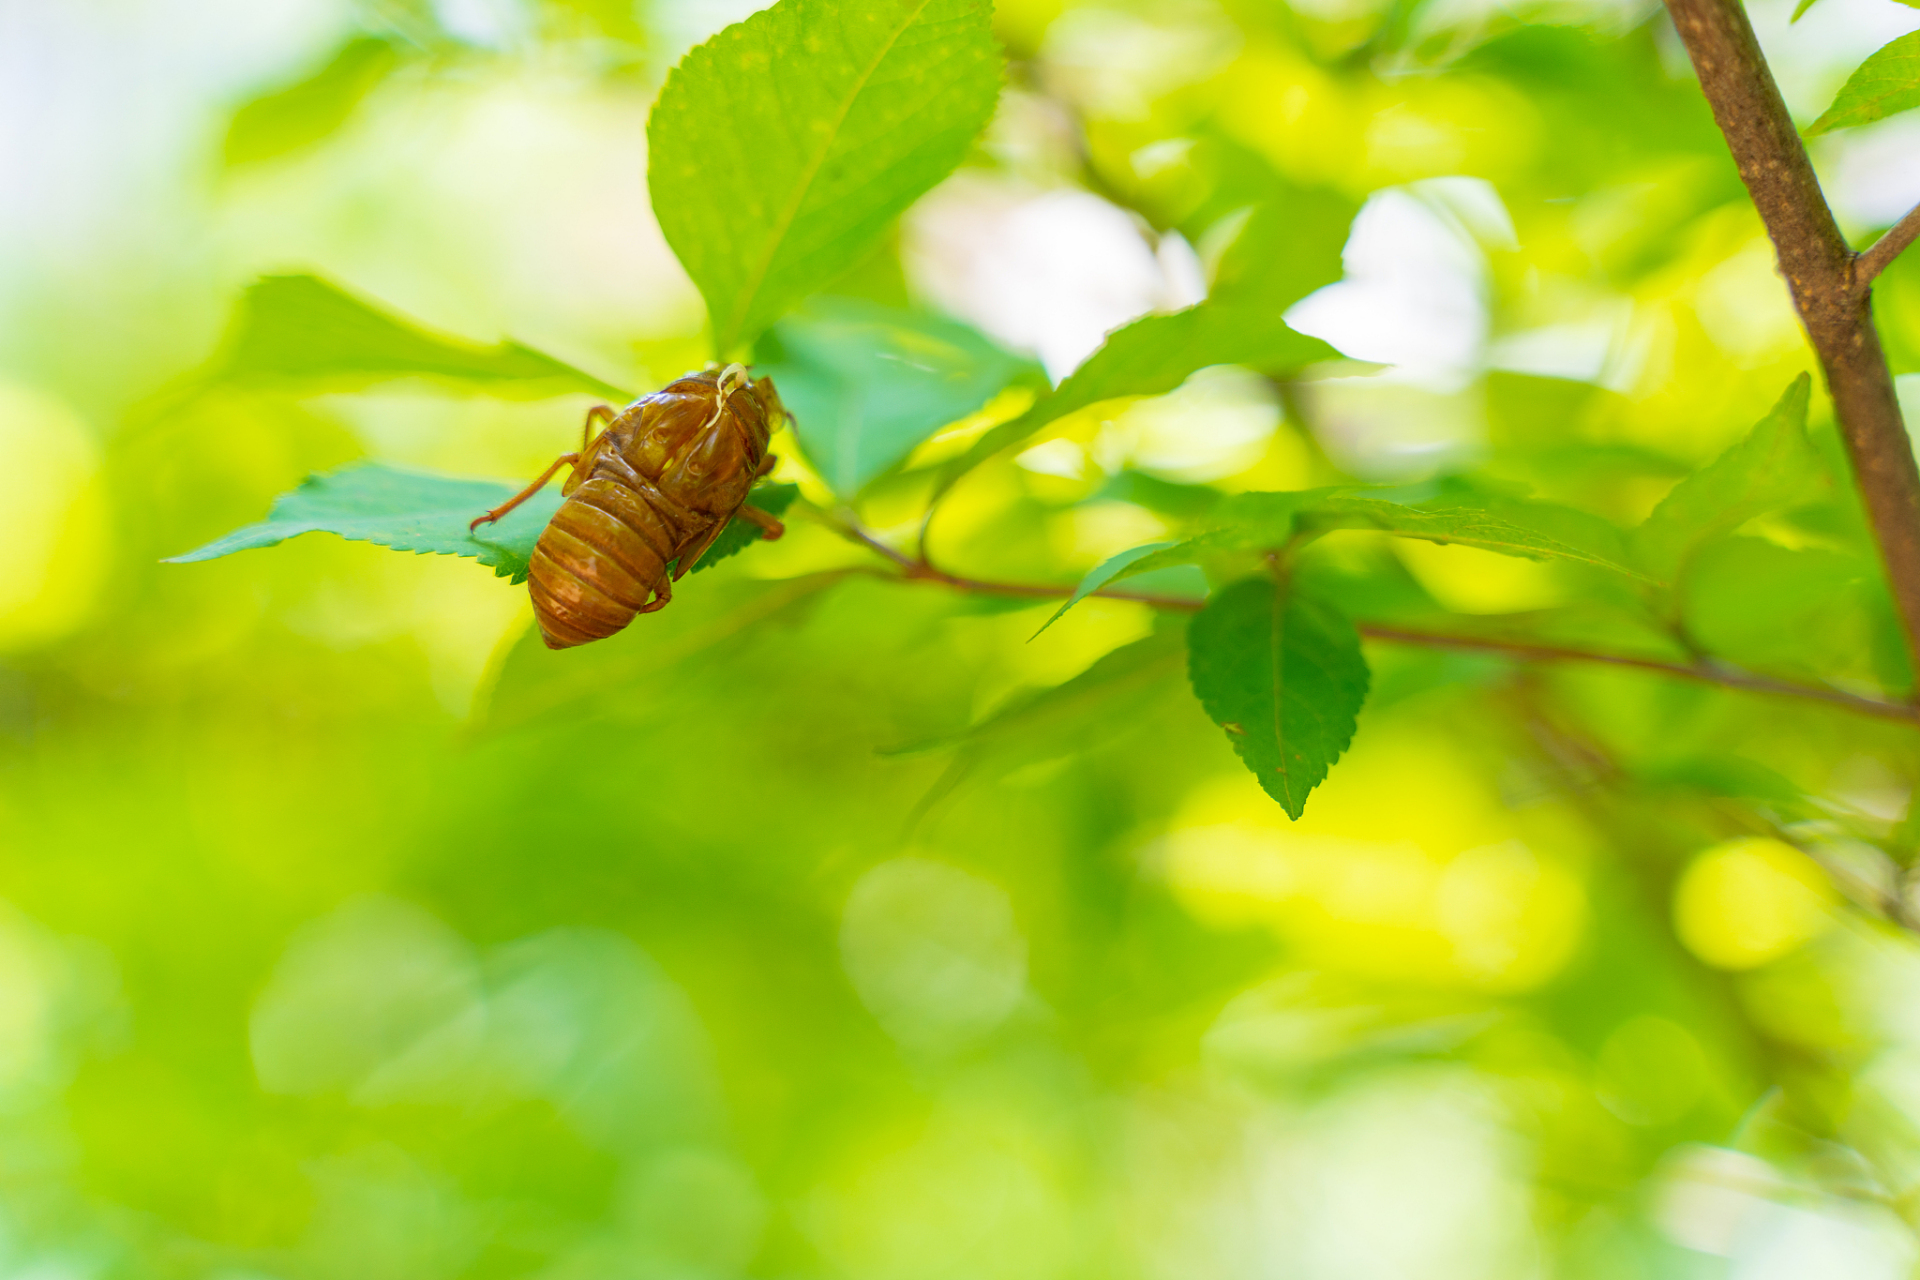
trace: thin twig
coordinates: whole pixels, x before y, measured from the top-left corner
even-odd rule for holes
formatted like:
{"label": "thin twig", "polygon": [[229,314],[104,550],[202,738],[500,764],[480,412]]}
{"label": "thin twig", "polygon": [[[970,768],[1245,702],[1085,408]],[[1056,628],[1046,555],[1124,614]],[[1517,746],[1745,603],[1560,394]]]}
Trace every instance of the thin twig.
{"label": "thin twig", "polygon": [[1857,287],[1864,289],[1920,236],[1920,206],[1919,204],[1856,258],[1854,276]]}
{"label": "thin twig", "polygon": [[[1633,669],[1737,690],[1817,702],[1862,715],[1920,726],[1920,706],[1869,698],[1824,686],[1778,679],[1707,660],[1689,663],[1548,644],[1413,629],[1387,624],[1360,622],[1357,626],[1361,636],[1380,642],[1503,655],[1523,662],[1584,663]],[[1076,586],[995,581],[950,573],[888,545],[849,517],[819,513],[823,521],[842,535],[888,559],[899,571],[901,580],[929,583],[967,592],[1020,598],[1057,599],[1074,595]],[[1197,612],[1206,602],[1194,598],[1102,588],[1090,593],[1094,597],[1139,603],[1168,611]]]}
{"label": "thin twig", "polygon": [[[1858,257],[1847,244],[1821,192],[1813,167],[1739,0],[1665,0],[1674,26],[1687,48],[1703,92],[1775,248],[1780,269],[1824,373],[1844,441],[1903,626],[1910,656],[1920,665],[1920,480],[1870,306]],[[1878,244],[1868,255],[1884,266]],[[1890,258],[1899,248],[1890,242],[1884,256]]]}

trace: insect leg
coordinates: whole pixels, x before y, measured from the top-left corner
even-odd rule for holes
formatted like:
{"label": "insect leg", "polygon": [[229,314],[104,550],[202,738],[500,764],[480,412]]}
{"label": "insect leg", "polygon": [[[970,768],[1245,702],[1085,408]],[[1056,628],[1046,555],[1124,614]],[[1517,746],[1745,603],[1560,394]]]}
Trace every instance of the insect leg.
{"label": "insect leg", "polygon": [[754,473],[754,479],[759,479],[769,474],[778,462],[777,455],[768,454]]}
{"label": "insect leg", "polygon": [[584,423],[581,450],[583,454],[589,449],[593,435],[593,425],[597,420],[609,426],[616,417],[616,412],[610,405],[600,404],[588,409]]}
{"label": "insect leg", "polygon": [[736,513],[739,518],[743,518],[756,525],[762,530],[763,537],[767,540],[775,540],[784,535],[784,524],[774,516],[750,505],[742,505]]}
{"label": "insect leg", "polygon": [[496,521],[530,498],[546,485],[561,468],[579,462],[579,453],[568,453],[562,455],[533,482],[520,492],[501,505],[490,510],[470,523],[470,532],[481,524]]}

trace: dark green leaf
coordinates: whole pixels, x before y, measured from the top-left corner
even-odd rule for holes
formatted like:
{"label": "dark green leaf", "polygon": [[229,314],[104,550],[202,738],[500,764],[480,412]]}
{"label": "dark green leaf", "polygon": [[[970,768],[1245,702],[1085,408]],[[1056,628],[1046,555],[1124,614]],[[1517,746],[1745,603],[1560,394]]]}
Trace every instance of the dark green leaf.
{"label": "dark green leaf", "polygon": [[1680,482],[1631,536],[1632,550],[1641,567],[1662,581],[1674,581],[1694,550],[1706,540],[1732,531],[1753,518],[1807,502],[1825,491],[1826,473],[1805,432],[1811,380],[1803,373],[1747,436],[1706,467]]}
{"label": "dark green leaf", "polygon": [[[471,557],[518,582],[524,579],[536,541],[563,500],[558,483],[551,484],[496,523],[469,532],[470,521],[515,494],[521,486],[511,482],[458,478],[365,463],[307,480],[300,488],[277,499],[265,521],[245,527],[194,550],[169,559],[167,563],[188,563],[214,559],[243,550],[270,547],[302,533],[324,532],[418,554],[441,554]],[[735,520],[694,568],[695,573],[736,553],[763,535],[751,522]],[[797,486],[779,484],[754,491],[753,503],[777,515],[784,511],[797,493]]]}
{"label": "dark green leaf", "polygon": [[692,50],[670,74],[648,124],[652,205],[666,238],[707,301],[716,350],[725,357],[749,342],[784,311],[855,263],[895,216],[954,169],[992,113],[1001,83],[1001,61],[986,0],[781,0]]}
{"label": "dark green leaf", "polygon": [[1810,137],[1840,128],[1867,124],[1920,105],[1920,32],[1914,32],[1894,40],[1868,58],[1849,78],[1830,107],[1807,131]]}
{"label": "dark green leaf", "polygon": [[243,294],[232,329],[210,376],[244,384],[289,385],[316,390],[352,390],[399,378],[428,377],[502,396],[542,396],[584,392],[626,401],[627,393],[574,367],[514,342],[489,347],[433,333],[390,315],[312,275],[265,276]]}
{"label": "dark green leaf", "polygon": [[939,429],[975,411],[1016,378],[1041,379],[1037,364],[1001,349],[972,328],[958,322],[855,300],[820,298],[776,324],[757,347],[756,371],[772,375],[783,401],[794,417],[794,429],[809,462],[837,494],[849,499]]}
{"label": "dark green leaf", "polygon": [[943,470],[938,488],[943,490],[987,457],[1028,438],[1054,420],[1101,401],[1123,397],[1159,395],[1176,390],[1194,371],[1217,365],[1237,365],[1278,377],[1291,375],[1311,363],[1339,358],[1339,353],[1323,341],[1295,332],[1272,310],[1205,302],[1175,313],[1145,316],[1113,332],[1083,365],[1020,416],[991,429]]}
{"label": "dark green leaf", "polygon": [[1330,606],[1264,578],[1249,578],[1220,591],[1196,617],[1189,630],[1191,684],[1208,715],[1225,729],[1237,753],[1263,787],[1294,819],[1301,816],[1307,796],[1351,742],[1370,679],[1354,626]]}
{"label": "dark green leaf", "polygon": [[344,43],[327,65],[307,79],[252,100],[239,108],[231,119],[222,150],[227,165],[239,166],[273,159],[321,141],[346,124],[362,101],[392,72],[399,60],[395,47],[385,40],[362,36]]}

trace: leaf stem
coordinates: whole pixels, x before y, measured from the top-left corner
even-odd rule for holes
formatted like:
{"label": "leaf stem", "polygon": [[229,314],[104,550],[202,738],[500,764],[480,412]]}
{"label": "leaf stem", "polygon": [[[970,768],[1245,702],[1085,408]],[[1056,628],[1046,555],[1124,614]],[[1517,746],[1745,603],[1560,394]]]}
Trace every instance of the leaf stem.
{"label": "leaf stem", "polygon": [[[1432,631],[1361,621],[1356,624],[1361,636],[1379,642],[1500,655],[1526,663],[1586,663],[1631,669],[1733,689],[1816,702],[1869,717],[1920,726],[1920,706],[1862,696],[1823,685],[1779,679],[1704,658],[1691,663],[1557,645]],[[911,557],[874,536],[847,513],[825,513],[800,503],[794,510],[811,512],[844,537],[886,558],[899,572],[899,580],[930,583],[965,592],[1021,598],[1052,599],[1073,596],[1076,586],[997,581],[950,573],[922,558]],[[1089,594],[1100,598],[1127,601],[1175,612],[1198,612],[1205,600],[1102,587]]]}
{"label": "leaf stem", "polygon": [[[1871,311],[1866,265],[1877,271],[1904,246],[1893,233],[1863,256],[1850,250],[1821,192],[1818,179],[1739,0],[1665,0],[1674,26],[1687,48],[1703,92],[1775,248],[1780,270],[1824,372],[1840,429],[1900,615],[1910,655],[1920,666],[1920,478]],[[1910,239],[1911,214],[1894,230]]]}
{"label": "leaf stem", "polygon": [[1920,236],[1920,204],[1916,206],[1858,257],[1855,264],[1855,280],[1858,287],[1864,289]]}

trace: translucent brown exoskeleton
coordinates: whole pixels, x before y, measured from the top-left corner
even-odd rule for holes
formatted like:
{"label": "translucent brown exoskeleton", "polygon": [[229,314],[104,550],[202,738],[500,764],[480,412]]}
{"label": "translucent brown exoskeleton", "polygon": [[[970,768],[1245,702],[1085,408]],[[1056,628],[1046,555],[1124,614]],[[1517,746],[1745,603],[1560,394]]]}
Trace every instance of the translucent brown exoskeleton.
{"label": "translucent brown exoskeleton", "polygon": [[[523,492],[473,521],[473,527],[497,519],[539,491],[563,467],[572,466],[562,489],[567,498],[540,535],[527,576],[536,618],[548,648],[567,648],[613,635],[639,614],[658,610],[671,601],[672,582],[686,574],[735,515],[759,525],[770,540],[785,532],[776,518],[746,503],[750,489],[776,462],[768,452],[770,437],[786,413],[769,378],[750,379],[744,366],[734,364],[686,375],[618,412],[603,404],[587,412],[581,451],[563,455]],[[607,423],[599,435],[589,439],[595,422]]]}

